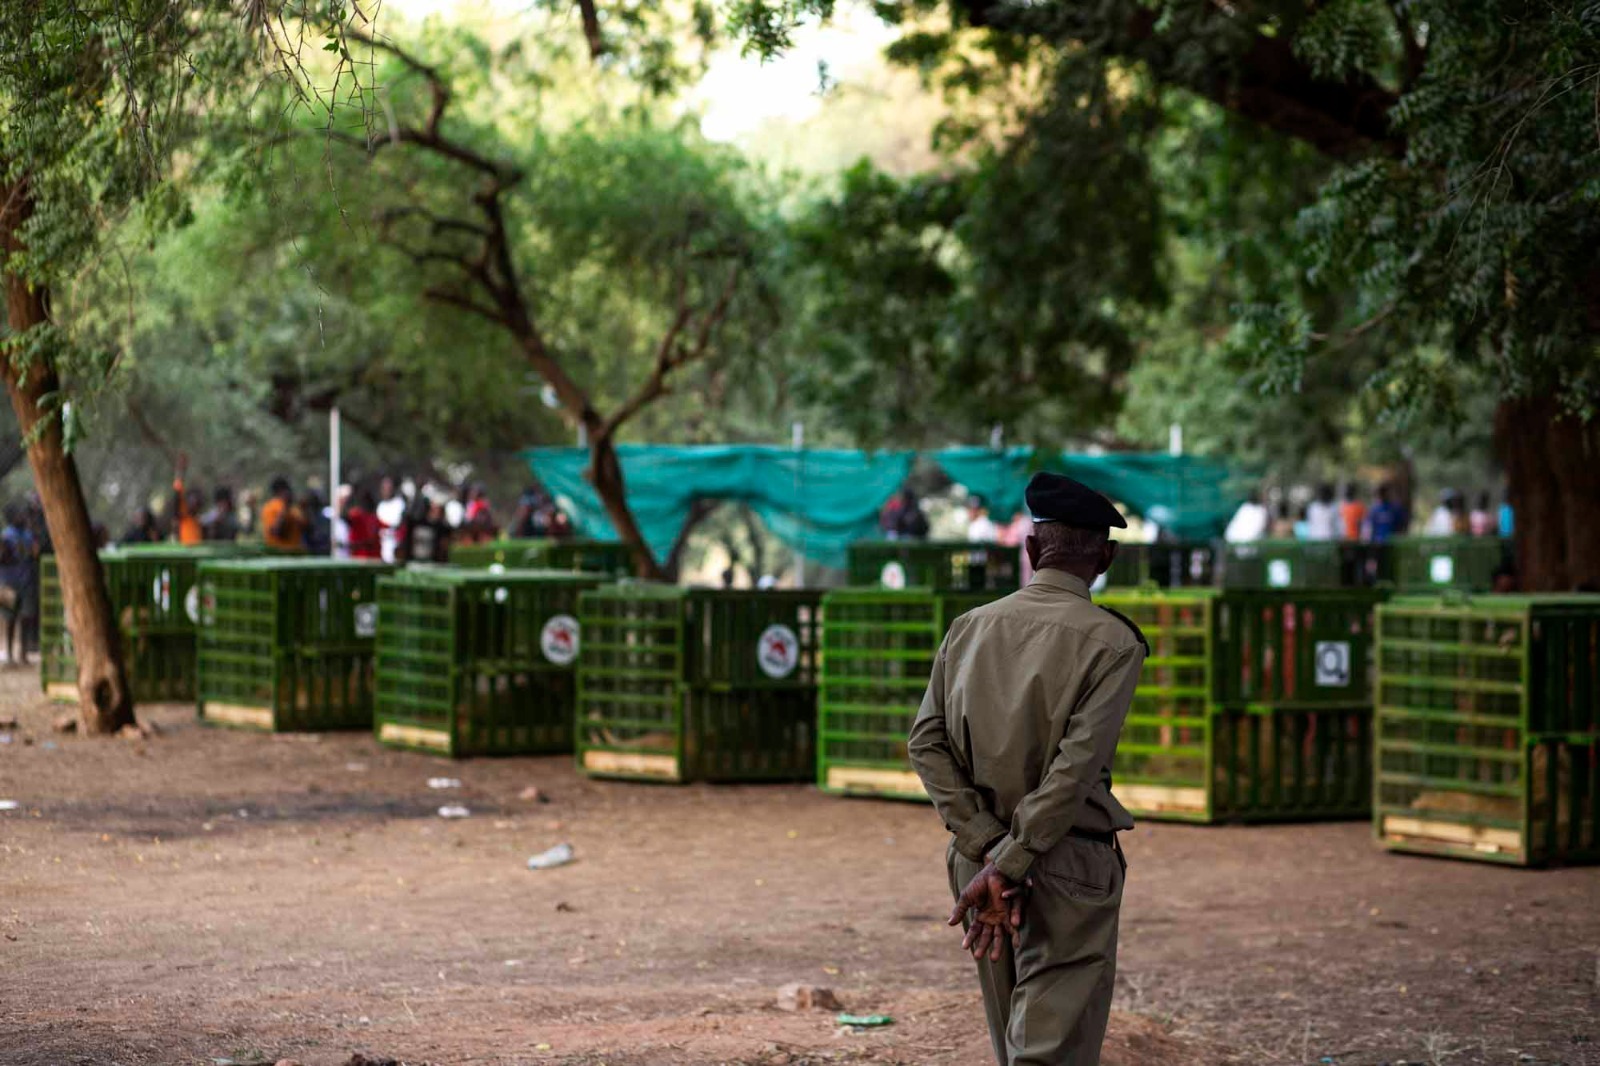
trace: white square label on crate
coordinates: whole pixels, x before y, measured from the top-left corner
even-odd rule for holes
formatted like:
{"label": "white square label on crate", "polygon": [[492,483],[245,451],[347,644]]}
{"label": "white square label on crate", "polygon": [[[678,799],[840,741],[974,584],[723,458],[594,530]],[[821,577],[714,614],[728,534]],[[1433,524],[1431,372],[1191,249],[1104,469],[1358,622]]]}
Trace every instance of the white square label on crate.
{"label": "white square label on crate", "polygon": [[1284,559],[1272,559],[1267,562],[1267,585],[1272,588],[1288,588],[1292,583],[1292,567],[1289,561]]}
{"label": "white square label on crate", "polygon": [[359,638],[371,638],[376,636],[378,620],[378,605],[374,603],[365,603],[354,606],[354,623],[355,635]]}
{"label": "white square label on crate", "polygon": [[880,582],[882,587],[893,590],[900,590],[905,588],[907,583],[907,576],[903,565],[897,561],[890,561],[884,565],[880,573]]}
{"label": "white square label on crate", "polygon": [[1452,583],[1453,579],[1453,556],[1440,554],[1431,557],[1429,563],[1429,572],[1430,580],[1433,584],[1444,585]]}
{"label": "white square label on crate", "polygon": [[1344,687],[1350,684],[1350,643],[1346,641],[1320,641],[1315,644],[1315,683],[1320,687]]}

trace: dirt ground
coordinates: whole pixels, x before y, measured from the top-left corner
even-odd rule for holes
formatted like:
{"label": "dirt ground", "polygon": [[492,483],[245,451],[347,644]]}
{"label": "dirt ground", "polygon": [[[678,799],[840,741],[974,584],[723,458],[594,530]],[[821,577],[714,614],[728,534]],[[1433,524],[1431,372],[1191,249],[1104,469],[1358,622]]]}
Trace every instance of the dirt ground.
{"label": "dirt ground", "polygon": [[[0,817],[0,1062],[12,1066],[259,1063],[290,1056],[310,1066],[343,1063],[357,1050],[434,1064],[890,1063],[943,1066],[989,1062],[972,967],[940,920],[950,907],[941,862],[944,832],[926,806],[829,798],[807,787],[669,787],[585,781],[564,758],[449,761],[381,749],[366,735],[271,737],[199,727],[184,706],[146,709],[163,732],[147,742],[53,735],[31,671],[0,674],[0,716],[21,719],[0,750],[0,797],[21,804]],[[1108,1066],[1187,1066],[1198,1063],[1600,1064],[1600,870],[1523,871],[1383,854],[1363,824],[1247,828],[1144,825],[1131,835],[1116,1016],[1105,1059]],[[786,1013],[774,1008],[775,989],[794,980],[832,988],[850,1011],[892,1014],[894,1025],[865,1033],[840,1029],[832,1012]],[[574,865],[534,873],[526,858],[564,840],[577,850]],[[439,806],[463,803],[471,817],[443,820]],[[461,789],[430,790],[432,776],[460,778]],[[518,797],[532,784],[549,795],[547,804]]]}

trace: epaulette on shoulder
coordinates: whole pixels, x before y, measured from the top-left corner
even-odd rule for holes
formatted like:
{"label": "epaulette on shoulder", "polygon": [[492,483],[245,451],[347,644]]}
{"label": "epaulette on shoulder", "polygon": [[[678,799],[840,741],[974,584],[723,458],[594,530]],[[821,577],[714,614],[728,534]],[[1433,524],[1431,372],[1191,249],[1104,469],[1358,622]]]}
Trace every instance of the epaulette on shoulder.
{"label": "epaulette on shoulder", "polygon": [[1101,609],[1112,615],[1128,627],[1133,633],[1137,641],[1144,646],[1146,655],[1150,654],[1150,646],[1148,641],[1137,624],[1124,614],[1110,607],[1100,604],[1095,604]]}

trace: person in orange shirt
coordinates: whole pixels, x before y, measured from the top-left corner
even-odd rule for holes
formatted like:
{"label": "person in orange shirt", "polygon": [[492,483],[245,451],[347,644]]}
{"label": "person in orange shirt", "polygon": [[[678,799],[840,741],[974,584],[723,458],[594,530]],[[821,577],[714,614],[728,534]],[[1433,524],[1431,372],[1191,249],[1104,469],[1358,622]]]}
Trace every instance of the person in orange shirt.
{"label": "person in orange shirt", "polygon": [[180,453],[177,460],[177,468],[173,484],[174,498],[175,533],[180,544],[187,546],[197,546],[203,542],[204,534],[199,515],[203,504],[203,497],[199,490],[185,487],[185,478],[187,467],[187,455]]}
{"label": "person in orange shirt", "polygon": [[261,509],[261,528],[264,542],[268,548],[288,552],[301,552],[305,550],[305,535],[307,524],[305,516],[293,503],[291,486],[286,478],[278,477],[271,484],[271,497]]}
{"label": "person in orange shirt", "polygon": [[1366,506],[1359,497],[1359,489],[1356,483],[1350,482],[1345,486],[1344,499],[1340,509],[1340,516],[1342,524],[1342,532],[1344,539],[1351,541],[1360,540],[1362,528],[1367,512]]}

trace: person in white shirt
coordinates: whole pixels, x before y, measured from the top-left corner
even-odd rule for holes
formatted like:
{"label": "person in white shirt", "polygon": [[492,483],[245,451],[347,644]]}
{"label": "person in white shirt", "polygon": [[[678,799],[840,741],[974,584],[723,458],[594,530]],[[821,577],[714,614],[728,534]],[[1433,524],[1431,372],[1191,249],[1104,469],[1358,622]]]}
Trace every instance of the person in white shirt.
{"label": "person in white shirt", "polygon": [[999,541],[999,529],[989,516],[987,507],[981,497],[973,496],[968,501],[969,520],[967,532],[968,541],[974,543],[993,543]]}
{"label": "person in white shirt", "polygon": [[1247,499],[1238,509],[1226,528],[1224,535],[1226,541],[1232,543],[1247,543],[1260,540],[1266,533],[1270,518],[1268,509],[1262,504],[1259,491],[1252,491]]}
{"label": "person in white shirt", "polygon": [[1306,539],[1316,541],[1329,541],[1339,539],[1340,522],[1334,487],[1330,484],[1324,484],[1319,487],[1316,497],[1308,505],[1306,511]]}
{"label": "person in white shirt", "polygon": [[383,561],[391,563],[395,560],[399,529],[409,508],[409,502],[405,495],[397,488],[393,478],[386,476],[381,479],[379,495],[375,513],[381,525],[380,533],[381,555]]}
{"label": "person in white shirt", "polygon": [[333,558],[350,558],[350,532],[349,527],[343,516],[352,496],[353,488],[350,484],[340,484],[336,490],[333,503],[323,511],[329,521]]}
{"label": "person in white shirt", "polygon": [[1462,511],[1461,500],[1458,494],[1451,490],[1445,490],[1442,494],[1438,505],[1431,514],[1423,532],[1429,536],[1451,536],[1463,531],[1457,516]]}

